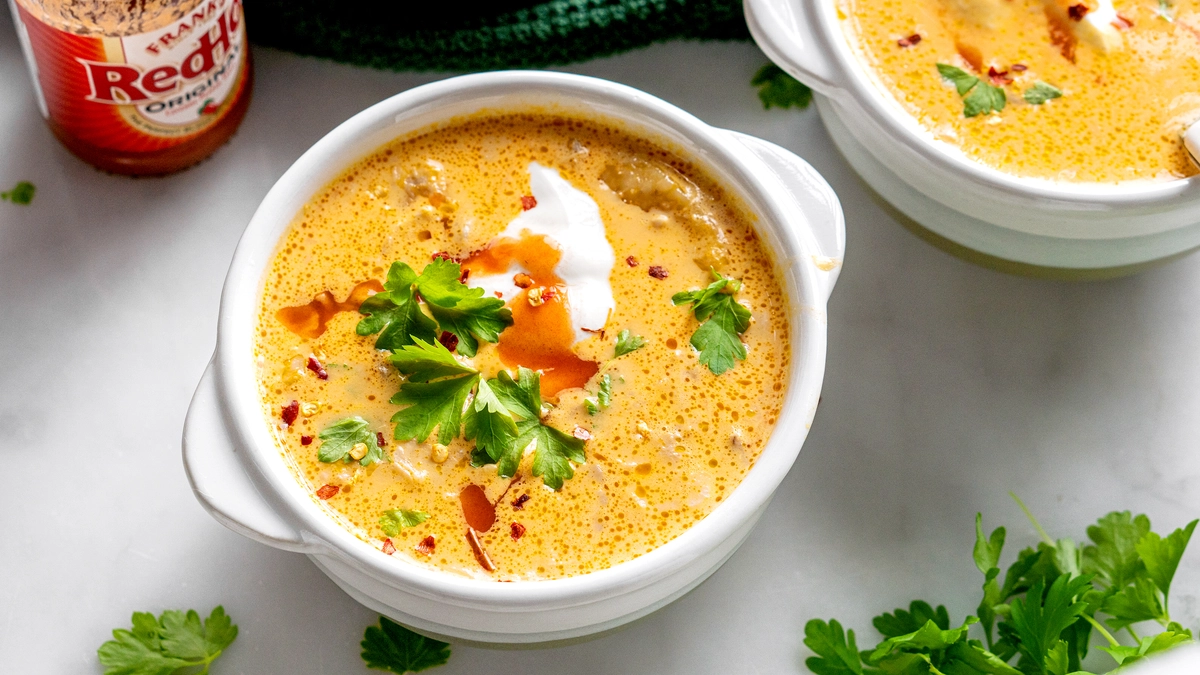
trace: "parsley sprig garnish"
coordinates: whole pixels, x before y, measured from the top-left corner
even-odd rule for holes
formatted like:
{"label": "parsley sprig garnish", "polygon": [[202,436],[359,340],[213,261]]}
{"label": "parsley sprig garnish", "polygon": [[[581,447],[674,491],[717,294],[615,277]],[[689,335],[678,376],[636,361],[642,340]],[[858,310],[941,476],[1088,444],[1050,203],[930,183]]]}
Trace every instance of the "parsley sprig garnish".
{"label": "parsley sprig garnish", "polygon": [[999,112],[1003,110],[1007,101],[1006,95],[1003,89],[995,86],[957,67],[948,64],[938,63],[936,67],[940,75],[955,86],[957,92],[964,102],[964,116],[971,117],[992,112]]}
{"label": "parsley sprig garnish", "polygon": [[739,338],[750,326],[751,311],[733,298],[742,287],[742,282],[722,275],[714,270],[709,270],[714,280],[704,289],[681,292],[674,295],[671,300],[674,305],[691,304],[696,319],[702,323],[691,337],[691,343],[699,352],[699,360],[717,376],[734,367],[736,360],[745,360],[747,355],[745,346]]}
{"label": "parsley sprig garnish", "polygon": [[615,357],[620,357],[641,348],[646,344],[646,340],[642,337],[637,335],[633,335],[628,329],[624,329],[619,333],[614,346],[614,351]]}
{"label": "parsley sprig garnish", "polygon": [[596,415],[602,410],[610,406],[612,398],[612,384],[611,375],[607,373],[601,377],[599,388],[593,397],[585,398],[584,403],[585,408],[590,415]]}
{"label": "parsley sprig garnish", "polygon": [[1024,91],[1023,97],[1025,101],[1033,105],[1041,105],[1052,99],[1063,97],[1063,93],[1060,89],[1042,81],[1037,81],[1034,85]]}
{"label": "parsley sprig garnish", "polygon": [[[317,436],[322,442],[318,450],[318,458],[321,462],[330,463],[357,458],[364,467],[385,460],[384,450],[379,446],[377,434],[367,421],[357,415],[339,421],[323,429]],[[361,443],[365,446],[365,454],[359,458],[351,456],[355,446]]]}
{"label": "parsley sprig garnish", "polygon": [[203,675],[209,673],[210,666],[237,637],[238,628],[225,613],[223,607],[217,605],[203,623],[196,611],[167,610],[157,618],[151,613],[135,612],[132,617],[132,630],[118,629],[113,631],[113,640],[104,643],[98,650],[99,661],[105,668],[104,675],[180,675],[184,673]]}
{"label": "parsley sprig garnish", "polygon": [[415,527],[430,518],[430,514],[418,510],[398,509],[391,509],[384,512],[380,519],[380,527],[385,534],[390,537],[399,535],[401,529]]}
{"label": "parsley sprig garnish", "polygon": [[450,645],[418,634],[381,616],[379,620],[379,626],[368,626],[361,643],[362,651],[361,656],[368,668],[386,671],[400,675],[417,672],[446,664],[450,656]]}
{"label": "parsley sprig garnish", "polygon": [[[1032,516],[1028,515],[1043,539],[1036,548],[1022,549],[1002,577],[1000,562],[1007,534],[1002,526],[985,536],[980,514],[976,518],[975,564],[984,576],[983,599],[974,615],[953,629],[947,609],[916,599],[909,607],[875,617],[872,624],[885,638],[874,650],[859,652],[854,632],[844,630],[837,620],[807,622],[804,643],[817,654],[805,663],[817,675],[909,674],[1030,675],[1093,675],[1081,669],[1094,632],[1108,644],[1101,647],[1120,667],[1194,639],[1191,631],[1170,619],[1168,597],[1172,579],[1198,521],[1163,537],[1151,531],[1148,517],[1127,512],[1111,512],[1086,531],[1091,543],[1083,547],[1069,539],[1052,540]],[[1155,635],[1142,637],[1133,627],[1134,623],[1156,621],[1165,630]],[[1112,633],[1125,630],[1136,644],[1123,646]],[[972,639],[967,635],[974,624],[981,626],[984,640]]]}
{"label": "parsley sprig garnish", "polygon": [[396,439],[423,442],[437,429],[438,443],[447,444],[459,436],[475,441],[477,449],[471,461],[477,465],[496,463],[499,476],[514,476],[527,447],[534,446],[532,473],[553,489],[561,489],[563,481],[575,475],[571,463],[585,462],[584,442],[540,422],[543,405],[540,394],[540,377],[537,372],[521,367],[515,380],[504,370],[496,378],[486,379],[476,370],[459,362],[442,344],[414,338],[414,344],[402,347],[391,356],[392,363],[406,378],[399,391],[391,400],[393,404],[407,406],[393,416]]}
{"label": "parsley sprig garnish", "polygon": [[[367,316],[357,324],[356,332],[363,336],[380,333],[375,343],[376,348],[395,351],[420,339],[430,343],[436,340],[440,330],[454,335],[458,340],[456,350],[465,356],[475,356],[479,340],[496,343],[502,331],[513,323],[511,312],[500,298],[484,297],[484,288],[470,287],[460,281],[461,269],[459,264],[439,258],[428,264],[420,275],[404,262],[393,262],[383,284],[385,290],[370,297],[361,304],[359,311]],[[422,303],[429,313],[422,312]]]}

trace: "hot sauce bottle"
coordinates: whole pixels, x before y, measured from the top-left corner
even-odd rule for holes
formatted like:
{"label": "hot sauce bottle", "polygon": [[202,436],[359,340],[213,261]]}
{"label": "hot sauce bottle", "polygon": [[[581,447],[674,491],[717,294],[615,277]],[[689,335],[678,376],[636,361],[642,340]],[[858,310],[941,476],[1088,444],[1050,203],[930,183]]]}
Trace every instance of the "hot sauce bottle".
{"label": "hot sauce bottle", "polygon": [[34,84],[37,103],[51,130],[70,151],[103,170],[130,175],[164,174],[183,169],[209,156],[235,132],[249,105],[252,73],[241,0],[9,0]]}

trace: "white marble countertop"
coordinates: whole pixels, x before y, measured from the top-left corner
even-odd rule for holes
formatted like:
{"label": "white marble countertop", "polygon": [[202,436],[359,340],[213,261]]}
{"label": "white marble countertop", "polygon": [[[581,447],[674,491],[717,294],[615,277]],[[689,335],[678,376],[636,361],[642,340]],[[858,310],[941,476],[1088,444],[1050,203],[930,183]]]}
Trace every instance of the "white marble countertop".
{"label": "white marble countertop", "polygon": [[[820,170],[841,196],[848,226],[847,262],[829,308],[829,358],[823,401],[801,456],[750,540],[715,576],[686,597],[628,629],[589,643],[543,651],[490,651],[457,646],[443,673],[802,673],[802,625],[812,617],[837,617],[873,640],[869,617],[917,597],[945,603],[956,618],[975,610],[981,578],[970,559],[974,513],[1010,526],[1010,548],[1035,543],[1034,534],[1006,493],[1019,492],[1054,536],[1082,537],[1085,525],[1112,508],[1146,511],[1160,532],[1200,516],[1200,256],[1134,277],[1105,283],[1071,284],[1015,278],[963,263],[915,239],[875,204],[831,145],[814,111],[763,111],[748,81],[765,59],[753,45],[674,43],[569,68],[641,87],[716,124],[765,138],[795,151]],[[262,196],[297,156],[338,123],[375,101],[440,76],[377,72],[259,49],[254,102],[237,137],[208,161],[173,178],[136,180],[105,175],[78,161],[54,140],[38,114],[10,18],[0,11],[0,185],[31,179],[39,190],[30,208],[0,203],[0,643],[0,673],[99,674],[95,648],[134,611],[224,605],[241,627],[240,637],[215,668],[216,674],[365,673],[357,652],[364,627],[377,617],[348,598],[303,556],[276,551],[235,534],[212,520],[193,499],[180,462],[180,431],[189,399],[213,348],[219,291],[236,241]],[[1178,573],[1172,605],[1173,615],[1194,627],[1200,618],[1200,550],[1191,550]]]}

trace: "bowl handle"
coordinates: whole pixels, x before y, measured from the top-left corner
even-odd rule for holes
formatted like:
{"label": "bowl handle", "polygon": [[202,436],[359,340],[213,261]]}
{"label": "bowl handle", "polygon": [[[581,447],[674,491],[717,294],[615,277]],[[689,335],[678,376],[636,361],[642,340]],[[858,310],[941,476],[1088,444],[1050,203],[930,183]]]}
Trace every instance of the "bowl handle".
{"label": "bowl handle", "polygon": [[813,24],[816,19],[812,15],[814,2],[810,0],[744,0],[744,11],[748,26],[755,41],[768,57],[786,71],[822,94],[832,96],[837,89],[833,63],[821,49]]}
{"label": "bowl handle", "polygon": [[186,417],[183,436],[183,458],[185,470],[194,493],[203,507],[219,522],[237,533],[279,549],[308,553],[315,553],[318,547],[304,539],[298,530],[278,515],[261,495],[247,472],[254,469],[245,465],[239,456],[238,446],[230,436],[215,382],[214,364],[210,362],[193,397]]}
{"label": "bowl handle", "polygon": [[734,131],[725,131],[755,154],[779,180],[795,202],[797,209],[807,221],[807,227],[796,228],[796,232],[811,255],[812,263],[816,268],[821,297],[827,301],[835,285],[841,270],[844,257],[846,240],[844,216],[840,203],[833,189],[813,167],[793,153],[777,145],[761,139]]}

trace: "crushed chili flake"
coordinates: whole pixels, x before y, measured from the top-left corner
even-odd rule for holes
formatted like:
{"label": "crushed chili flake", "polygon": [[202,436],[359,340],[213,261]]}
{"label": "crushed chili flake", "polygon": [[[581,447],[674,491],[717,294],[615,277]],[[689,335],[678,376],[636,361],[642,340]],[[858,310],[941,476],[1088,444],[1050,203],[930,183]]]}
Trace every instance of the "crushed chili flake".
{"label": "crushed chili flake", "polygon": [[552,300],[558,296],[558,292],[556,287],[551,286],[544,289],[541,295],[543,301],[547,301]]}
{"label": "crushed chili flake", "polygon": [[631,255],[626,258],[626,262],[629,267],[635,267],[640,264],[634,256]]}
{"label": "crushed chili flake", "polygon": [[989,66],[988,73],[988,78],[994,86],[1001,86],[1013,83],[1013,78],[1009,75],[1007,70],[1002,71],[998,70],[993,66]]}
{"label": "crushed chili flake", "polygon": [[462,268],[459,280],[460,283],[465,283],[469,276],[470,270],[467,268]]}
{"label": "crushed chili flake", "polygon": [[518,497],[512,502],[512,506],[514,510],[523,510],[524,504],[529,501],[530,501],[531,497],[527,494],[523,494]]}
{"label": "crushed chili flake", "polygon": [[396,548],[390,538],[383,539],[382,552],[387,555],[392,555],[396,552]]}
{"label": "crushed chili flake", "polygon": [[309,356],[307,363],[307,368],[311,371],[315,373],[319,380],[328,380],[328,372],[316,358],[315,356]]}
{"label": "crushed chili flake", "polygon": [[1025,65],[1020,63],[1015,63],[1010,68],[1011,70],[1017,72],[1024,72],[1029,68]]}
{"label": "crushed chili flake", "polygon": [[923,37],[918,33],[915,33],[907,37],[899,39],[897,43],[899,47],[904,48],[914,46],[920,43]]}
{"label": "crushed chili flake", "polygon": [[577,425],[572,432],[572,436],[578,439],[586,441],[591,440],[592,436],[590,432],[586,429],[582,427]]}
{"label": "crushed chili flake", "polygon": [[513,540],[518,540],[526,533],[526,528],[521,524],[516,522],[512,522],[510,528],[510,534]]}
{"label": "crushed chili flake", "polygon": [[1119,30],[1123,30],[1131,28],[1134,26],[1134,21],[1120,14],[1116,14],[1116,19],[1111,22],[1112,25]]}
{"label": "crushed chili flake", "polygon": [[382,432],[376,432],[377,440],[377,444],[381,447],[386,447],[386,439]]}
{"label": "crushed chili flake", "polygon": [[434,536],[429,535],[419,542],[415,548],[416,551],[426,555],[430,555],[435,551],[436,543]]}
{"label": "crushed chili flake", "polygon": [[457,336],[447,331],[443,331],[441,335],[438,338],[438,342],[442,344],[447,350],[453,352],[457,347],[459,340]]}
{"label": "crushed chili flake", "polygon": [[340,487],[332,484],[326,484],[317,490],[315,494],[320,500],[327,500],[337,495],[340,491]]}
{"label": "crushed chili flake", "polygon": [[650,267],[648,272],[651,277],[661,280],[666,279],[669,275],[668,271],[663,267],[655,265]]}
{"label": "crushed chili flake", "polygon": [[442,251],[439,251],[432,254],[431,259],[434,260],[443,260],[451,262],[459,262],[458,258],[446,252]]}
{"label": "crushed chili flake", "polygon": [[1082,3],[1078,3],[1070,6],[1068,9],[1068,16],[1075,21],[1080,21],[1089,13],[1090,9],[1088,6]]}
{"label": "crushed chili flake", "polygon": [[292,425],[298,417],[300,406],[298,400],[292,400],[290,403],[282,407],[281,420],[287,425]]}
{"label": "crushed chili flake", "polygon": [[302,435],[300,438],[301,445],[306,446],[311,445],[315,437],[308,435]]}
{"label": "crushed chili flake", "polygon": [[535,197],[531,195],[525,195],[520,198],[521,203],[523,211],[527,211],[532,209],[537,206],[537,201]]}
{"label": "crushed chili flake", "polygon": [[500,291],[494,291],[495,296],[498,298],[503,298],[503,293]]}

